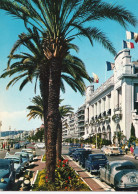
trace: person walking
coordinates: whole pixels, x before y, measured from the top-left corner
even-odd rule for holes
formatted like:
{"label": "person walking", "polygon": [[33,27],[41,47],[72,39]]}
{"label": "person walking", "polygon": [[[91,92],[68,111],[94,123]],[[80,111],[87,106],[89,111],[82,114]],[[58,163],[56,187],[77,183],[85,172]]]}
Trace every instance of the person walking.
{"label": "person walking", "polygon": [[5,143],[3,143],[3,148],[5,151]]}
{"label": "person walking", "polygon": [[133,149],[132,145],[130,148],[131,154],[133,154],[134,149]]}
{"label": "person walking", "polygon": [[10,148],[8,143],[8,147],[7,151],[10,151]]}
{"label": "person walking", "polygon": [[127,155],[128,148],[127,143],[125,146],[125,152]]}

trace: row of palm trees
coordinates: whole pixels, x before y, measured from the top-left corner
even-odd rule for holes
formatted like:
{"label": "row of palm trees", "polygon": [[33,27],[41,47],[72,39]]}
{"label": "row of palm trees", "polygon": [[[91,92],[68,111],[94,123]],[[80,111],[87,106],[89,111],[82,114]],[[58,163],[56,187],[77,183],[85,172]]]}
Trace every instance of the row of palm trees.
{"label": "row of palm trees", "polygon": [[[127,27],[127,24],[131,24],[135,26],[137,22],[133,14],[124,8],[124,7],[107,3],[101,0],[25,0],[0,0],[0,9],[4,10],[9,14],[14,17],[22,20],[27,30],[27,33],[23,33],[19,35],[19,39],[15,44],[9,56],[8,67],[1,77],[3,77],[15,75],[15,77],[11,80],[7,86],[8,87],[15,84],[18,80],[23,79],[19,89],[21,90],[26,84],[36,78],[35,89],[38,80],[43,104],[44,125],[46,149],[46,155],[47,159],[46,162],[47,176],[50,181],[55,181],[56,153],[56,145],[60,116],[59,112],[60,92],[60,88],[65,92],[64,80],[76,91],[80,91],[82,95],[85,90],[84,78],[90,81],[92,80],[88,75],[82,60],[70,54],[71,49],[78,51],[78,47],[73,43],[76,38],[86,37],[90,42],[92,46],[94,40],[99,42],[114,55],[116,54],[115,49],[110,41],[100,29],[94,27],[94,22],[109,19],[114,20],[124,27]],[[29,52],[21,52],[16,55],[16,50],[22,45],[27,48]],[[12,63],[13,59],[17,59],[16,61]]]}

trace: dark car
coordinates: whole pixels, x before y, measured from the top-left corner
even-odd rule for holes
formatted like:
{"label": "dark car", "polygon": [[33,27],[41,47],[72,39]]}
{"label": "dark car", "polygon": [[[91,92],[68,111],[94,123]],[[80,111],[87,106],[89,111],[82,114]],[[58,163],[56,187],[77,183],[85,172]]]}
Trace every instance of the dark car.
{"label": "dark car", "polygon": [[83,148],[80,148],[73,147],[69,148],[69,150],[68,154],[71,158],[73,153],[74,152],[78,150],[83,150]]}
{"label": "dark car", "polygon": [[78,161],[78,158],[81,153],[81,152],[85,150],[84,148],[79,148],[73,152],[72,155],[73,160]]}
{"label": "dark car", "polygon": [[136,148],[134,150],[134,156],[136,160],[138,157],[138,146],[136,146]]}
{"label": "dark car", "polygon": [[4,159],[0,159],[0,191],[4,191],[9,190],[10,186],[15,182],[15,175],[14,166],[14,162],[11,160]]}
{"label": "dark car", "polygon": [[88,157],[89,154],[92,154],[92,151],[90,150],[83,150],[83,152],[82,150],[78,156],[78,158],[79,164],[83,167],[85,167],[85,161]]}
{"label": "dark car", "polygon": [[22,146],[18,143],[17,142],[14,146],[15,149],[20,149],[21,147]]}
{"label": "dark car", "polygon": [[95,172],[99,172],[99,170],[100,168],[105,166],[108,162],[108,161],[105,155],[103,154],[90,154],[86,160],[85,163],[85,169],[91,172],[91,173]]}

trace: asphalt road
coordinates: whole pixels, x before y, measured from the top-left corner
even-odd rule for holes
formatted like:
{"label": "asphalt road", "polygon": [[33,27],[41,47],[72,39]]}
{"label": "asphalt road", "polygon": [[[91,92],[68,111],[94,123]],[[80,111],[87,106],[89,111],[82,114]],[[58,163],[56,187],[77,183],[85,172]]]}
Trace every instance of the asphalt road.
{"label": "asphalt road", "polygon": [[[137,160],[126,155],[118,155],[116,156],[107,156],[107,158],[109,161],[122,160],[128,160],[133,162],[136,166],[136,167],[138,171],[138,160]],[[69,146],[63,146],[62,149],[62,154],[68,154]],[[98,150],[94,149],[93,150],[92,152],[95,153],[104,153],[102,152],[101,151],[97,149]]]}

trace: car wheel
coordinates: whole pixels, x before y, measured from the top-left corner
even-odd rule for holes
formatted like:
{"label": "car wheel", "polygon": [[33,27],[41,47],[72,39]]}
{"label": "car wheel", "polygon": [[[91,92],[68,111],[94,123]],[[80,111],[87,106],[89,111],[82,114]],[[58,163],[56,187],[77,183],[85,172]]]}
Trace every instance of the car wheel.
{"label": "car wheel", "polygon": [[87,171],[90,172],[90,169],[88,167]]}

